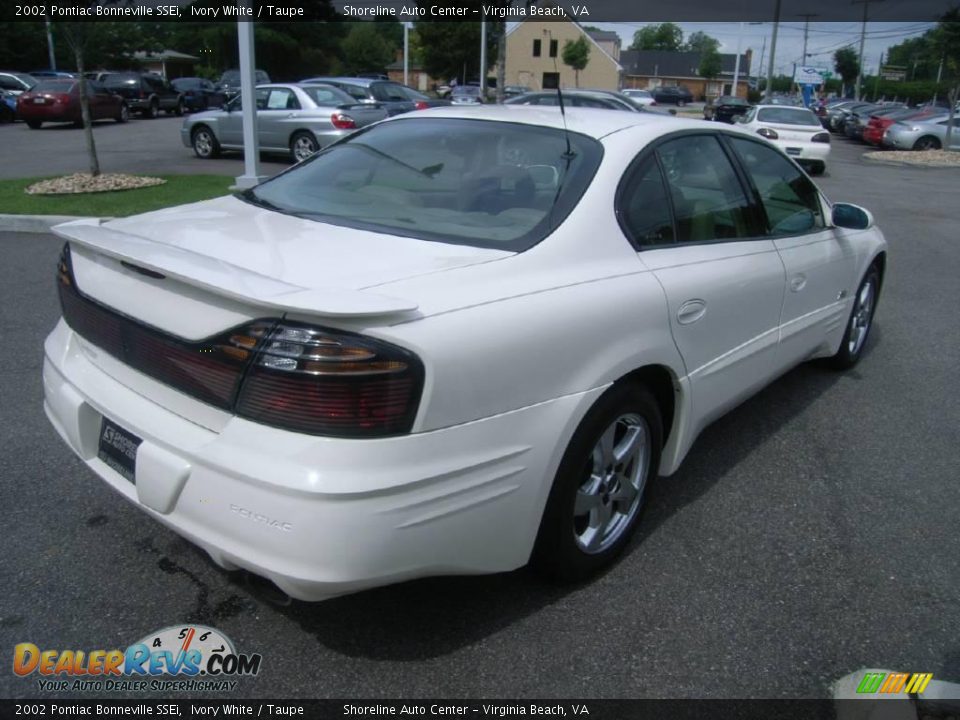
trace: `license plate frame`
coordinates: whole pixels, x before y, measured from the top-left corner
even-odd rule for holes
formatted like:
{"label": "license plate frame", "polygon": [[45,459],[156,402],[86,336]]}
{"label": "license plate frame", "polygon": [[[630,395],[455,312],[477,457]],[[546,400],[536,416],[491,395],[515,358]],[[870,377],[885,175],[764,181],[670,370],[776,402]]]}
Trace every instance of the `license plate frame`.
{"label": "license plate frame", "polygon": [[98,444],[98,458],[112,469],[136,486],[136,455],[142,439],[103,415],[100,430]]}

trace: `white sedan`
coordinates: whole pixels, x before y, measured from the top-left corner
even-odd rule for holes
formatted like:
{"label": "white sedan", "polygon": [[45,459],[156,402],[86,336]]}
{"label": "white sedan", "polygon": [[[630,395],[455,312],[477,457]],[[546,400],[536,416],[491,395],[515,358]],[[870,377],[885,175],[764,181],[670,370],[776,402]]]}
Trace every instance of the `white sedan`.
{"label": "white sedan", "polygon": [[754,107],[737,121],[741,128],[755,133],[775,144],[804,167],[814,176],[824,173],[830,150],[830,133],[826,131],[815,113],[805,107],[793,107],[782,105],[760,105]]}
{"label": "white sedan", "polygon": [[637,89],[628,89],[630,88],[621,90],[621,93],[631,99],[636,104],[645,107],[655,106],[656,102],[652,94],[649,90]]}
{"label": "white sedan", "polygon": [[420,576],[507,571],[532,562],[552,576],[578,581],[609,565],[630,541],[651,481],[675,472],[705,426],[792,367],[817,357],[847,369],[863,355],[886,266],[886,243],[867,210],[829,202],[805,174],[774,146],[734,128],[638,113],[554,108],[486,106],[472,109],[443,108],[399,116],[359,131],[299,165],[240,194],[111,221],[83,220],[56,226],[65,243],[56,276],[63,317],[46,341],[43,375],[46,413],[59,435],[93,472],[145,513],[204,548],[218,564],[263,575],[295,598],[315,600]]}

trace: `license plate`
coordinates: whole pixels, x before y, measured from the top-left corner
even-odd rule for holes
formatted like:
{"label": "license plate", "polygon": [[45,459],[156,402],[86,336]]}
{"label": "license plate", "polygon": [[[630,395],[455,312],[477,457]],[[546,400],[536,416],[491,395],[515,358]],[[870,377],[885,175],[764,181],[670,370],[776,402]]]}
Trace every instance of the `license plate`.
{"label": "license plate", "polygon": [[46,103],[46,99],[44,98],[34,98],[33,101],[36,104],[44,104]]}
{"label": "license plate", "polygon": [[98,458],[130,482],[135,484],[135,470],[137,450],[142,439],[120,427],[105,417],[103,417],[101,427],[99,443]]}
{"label": "license plate", "polygon": [[801,148],[788,147],[786,150],[787,154],[792,156],[796,156],[801,154]]}

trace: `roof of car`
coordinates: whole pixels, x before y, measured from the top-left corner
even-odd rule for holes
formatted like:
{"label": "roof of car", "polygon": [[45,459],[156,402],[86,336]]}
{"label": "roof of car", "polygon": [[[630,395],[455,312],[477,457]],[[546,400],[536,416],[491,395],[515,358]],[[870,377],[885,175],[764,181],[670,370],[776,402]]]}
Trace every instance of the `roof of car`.
{"label": "roof of car", "polygon": [[558,106],[505,105],[472,106],[468,111],[451,105],[396,116],[385,121],[392,122],[423,118],[450,118],[520,123],[561,129],[565,126],[571,131],[598,139],[628,127],[639,126],[649,130],[652,136],[665,131],[712,128],[703,120],[677,118],[670,115],[654,113],[641,113],[591,108],[567,107],[565,111],[565,123]]}
{"label": "roof of car", "polygon": [[387,80],[368,78],[341,76],[320,76],[303,80],[302,79],[301,84],[306,83],[340,82],[363,86],[365,87],[375,83],[391,82]]}

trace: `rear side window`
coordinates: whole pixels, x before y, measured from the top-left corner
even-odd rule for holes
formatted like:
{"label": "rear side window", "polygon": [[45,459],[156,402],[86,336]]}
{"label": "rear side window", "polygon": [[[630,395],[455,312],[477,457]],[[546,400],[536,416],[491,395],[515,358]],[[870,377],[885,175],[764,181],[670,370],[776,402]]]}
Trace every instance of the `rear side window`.
{"label": "rear side window", "polygon": [[779,124],[796,125],[801,126],[808,125],[819,126],[820,122],[816,115],[810,110],[803,108],[770,107],[759,109],[758,121]]}
{"label": "rear side window", "polygon": [[767,232],[775,236],[787,236],[815,232],[824,226],[822,212],[816,187],[796,166],[774,149],[762,143],[739,138],[731,138],[730,142],[746,168],[759,195],[767,220]]}
{"label": "rear side window", "polygon": [[640,247],[655,246],[674,243],[675,237],[669,198],[657,160],[653,155],[648,155],[630,175],[619,197],[618,210],[622,225],[633,242]]}
{"label": "rear side window", "polygon": [[695,135],[681,137],[658,145],[656,152],[664,172],[675,215],[677,242],[683,243],[741,239],[754,236],[751,207],[733,167],[715,135]]}
{"label": "rear side window", "polygon": [[398,101],[403,102],[408,101],[408,97],[399,86],[391,83],[377,83],[372,86],[373,93],[375,98],[380,101],[390,101],[394,102]]}
{"label": "rear side window", "polygon": [[364,100],[368,99],[368,93],[366,88],[356,85],[346,83],[337,85],[350,96],[357,100]]}

